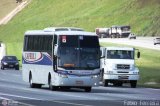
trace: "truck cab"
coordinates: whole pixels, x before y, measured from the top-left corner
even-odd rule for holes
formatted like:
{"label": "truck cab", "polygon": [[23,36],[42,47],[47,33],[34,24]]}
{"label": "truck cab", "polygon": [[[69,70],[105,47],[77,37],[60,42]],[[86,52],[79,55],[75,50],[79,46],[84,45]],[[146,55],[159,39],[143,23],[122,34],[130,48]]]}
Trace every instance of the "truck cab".
{"label": "truck cab", "polygon": [[108,86],[108,83],[113,83],[114,86],[122,86],[123,83],[130,83],[130,84],[132,88],[136,88],[137,82],[139,79],[139,69],[136,67],[135,62],[135,55],[137,49],[137,59],[138,58],[140,58],[140,53],[138,49],[133,48],[129,47],[101,47],[101,51],[102,57],[100,63],[101,61],[101,64],[100,69],[101,67],[100,77],[102,81],[104,86]]}

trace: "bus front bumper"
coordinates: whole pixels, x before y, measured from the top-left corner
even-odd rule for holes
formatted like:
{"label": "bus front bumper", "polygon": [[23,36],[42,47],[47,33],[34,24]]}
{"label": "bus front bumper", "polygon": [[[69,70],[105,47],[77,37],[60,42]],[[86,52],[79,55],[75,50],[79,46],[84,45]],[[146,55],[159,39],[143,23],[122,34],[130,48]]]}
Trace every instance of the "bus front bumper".
{"label": "bus front bumper", "polygon": [[80,87],[86,87],[90,86],[91,87],[95,86],[99,86],[99,76],[97,75],[93,76],[70,76],[64,77],[66,76],[60,76],[56,78],[58,79],[54,80],[53,78],[52,84],[55,86],[65,86]]}

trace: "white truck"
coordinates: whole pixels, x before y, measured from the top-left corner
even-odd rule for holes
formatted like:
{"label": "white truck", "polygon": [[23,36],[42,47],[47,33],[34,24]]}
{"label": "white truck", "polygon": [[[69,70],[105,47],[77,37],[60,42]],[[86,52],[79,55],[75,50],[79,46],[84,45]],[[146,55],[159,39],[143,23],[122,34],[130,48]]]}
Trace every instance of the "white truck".
{"label": "white truck", "polygon": [[139,69],[136,67],[135,62],[135,54],[137,50],[137,58],[140,58],[140,54],[139,50],[134,48],[128,47],[101,47],[101,51],[102,57],[100,62],[101,62],[100,66],[101,70],[100,75],[100,79],[102,80],[103,84],[103,86],[108,86],[108,83],[113,83],[114,86],[122,86],[123,83],[130,83],[130,84],[132,88],[136,88],[137,82],[139,79]]}
{"label": "white truck", "polygon": [[109,31],[109,34],[111,38],[123,38],[128,37],[131,32],[131,27],[129,26],[112,26]]}
{"label": "white truck", "polygon": [[109,29],[111,28],[96,28],[95,31],[99,38],[105,38],[110,37],[109,34]]}

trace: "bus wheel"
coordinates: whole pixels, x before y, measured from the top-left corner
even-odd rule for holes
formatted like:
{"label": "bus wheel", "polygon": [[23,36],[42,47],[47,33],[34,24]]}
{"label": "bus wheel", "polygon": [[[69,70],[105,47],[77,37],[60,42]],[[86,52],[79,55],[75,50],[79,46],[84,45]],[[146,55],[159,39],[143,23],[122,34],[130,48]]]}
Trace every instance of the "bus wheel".
{"label": "bus wheel", "polygon": [[34,83],[33,85],[32,74],[30,74],[29,79],[30,86],[31,88],[35,88],[36,87]]}
{"label": "bus wheel", "polygon": [[85,92],[91,92],[92,87],[91,89],[91,87],[86,87],[85,90]]}
{"label": "bus wheel", "polygon": [[53,91],[54,90],[55,91],[59,88],[57,86],[53,86],[51,82],[52,82],[51,79],[51,77],[50,77],[48,82],[49,86],[49,89]]}

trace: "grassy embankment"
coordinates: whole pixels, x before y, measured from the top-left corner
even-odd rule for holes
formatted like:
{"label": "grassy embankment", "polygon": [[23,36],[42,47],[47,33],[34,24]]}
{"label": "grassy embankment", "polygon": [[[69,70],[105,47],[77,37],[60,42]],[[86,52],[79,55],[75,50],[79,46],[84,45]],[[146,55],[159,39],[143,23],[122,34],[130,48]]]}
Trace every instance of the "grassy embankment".
{"label": "grassy embankment", "polygon": [[[140,80],[138,81],[138,85],[143,86],[151,87],[160,88],[160,54],[159,56],[160,51],[148,49],[141,48],[139,47],[134,47],[138,49],[139,49],[141,53],[141,57],[140,59],[136,59],[136,64],[140,71]],[[125,46],[129,47],[126,45],[123,45],[111,43],[101,43],[101,46]],[[132,46],[128,46],[130,47]]]}

